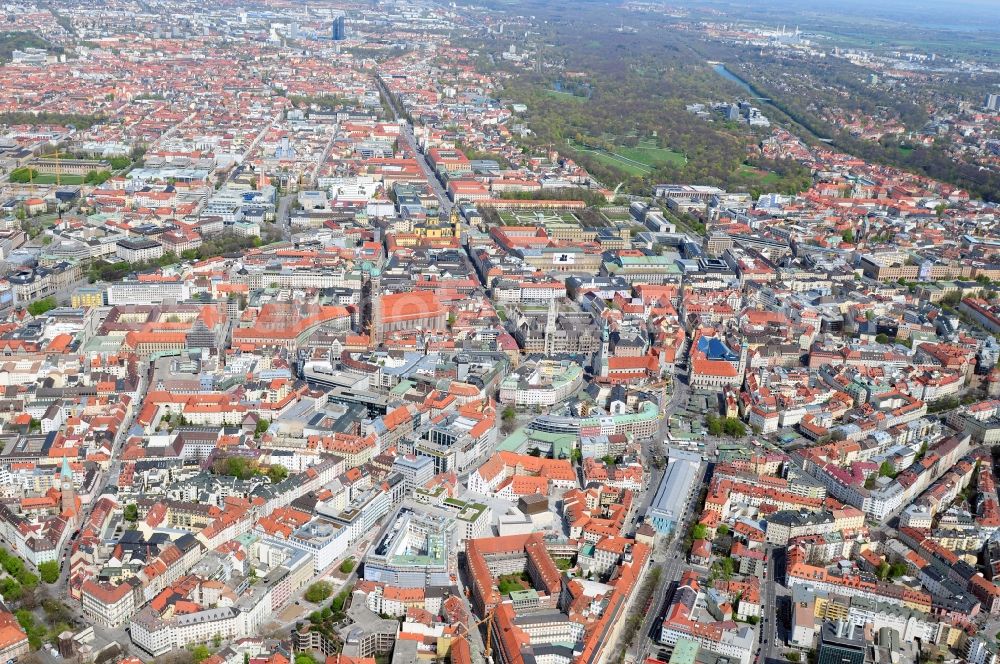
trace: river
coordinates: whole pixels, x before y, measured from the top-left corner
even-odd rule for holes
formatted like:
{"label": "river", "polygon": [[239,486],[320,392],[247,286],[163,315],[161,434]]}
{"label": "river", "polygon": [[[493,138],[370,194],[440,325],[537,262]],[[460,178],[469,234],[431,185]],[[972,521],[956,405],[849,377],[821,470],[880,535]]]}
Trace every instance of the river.
{"label": "river", "polygon": [[755,99],[761,99],[758,95],[746,81],[734,74],[726,68],[725,64],[718,63],[720,64],[714,64],[713,70],[724,78],[737,84],[751,95]]}
{"label": "river", "polygon": [[[711,63],[714,71],[724,78],[735,83],[747,92],[752,100],[759,101],[772,106],[783,113],[788,114],[780,105],[775,103],[770,99],[759,96],[758,92],[754,90],[748,82],[736,75],[726,68],[725,64],[721,63]],[[828,143],[831,142],[829,138],[822,137],[809,128],[799,123],[795,123],[817,140]]]}

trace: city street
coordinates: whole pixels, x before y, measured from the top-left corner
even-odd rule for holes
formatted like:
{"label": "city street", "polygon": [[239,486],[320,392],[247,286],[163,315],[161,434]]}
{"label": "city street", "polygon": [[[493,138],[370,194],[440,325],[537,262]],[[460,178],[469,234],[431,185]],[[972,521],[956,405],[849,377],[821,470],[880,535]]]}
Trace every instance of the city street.
{"label": "city street", "polygon": [[684,519],[677,527],[676,534],[668,540],[658,535],[653,557],[653,565],[661,564],[662,572],[651,602],[638,634],[629,651],[636,662],[644,662],[647,657],[656,655],[659,645],[660,624],[668,601],[676,583],[687,566],[683,533],[689,528],[692,517],[698,512],[694,501],[689,501]]}
{"label": "city street", "polygon": [[[696,492],[687,504],[682,521],[670,538],[658,535],[650,567],[661,566],[662,572],[639,633],[627,652],[630,661],[644,662],[647,657],[656,657],[666,653],[659,642],[660,624],[673,590],[685,569],[689,567],[686,556],[684,536],[699,513],[698,494],[711,478],[711,471],[717,446],[725,439],[706,435],[701,440],[704,445],[702,455],[709,459]],[[775,643],[782,635],[778,629],[779,608],[790,593],[776,582],[775,574],[779,572],[774,563],[774,551],[769,549],[767,569],[764,581],[764,615],[758,629],[760,651],[754,662],[761,662],[781,657],[784,649]],[[659,456],[669,460],[669,442],[667,438],[670,416],[685,411],[691,392],[685,372],[675,370],[669,399],[664,409],[658,432],[654,439],[642,441],[642,457],[648,461]],[[644,516],[666,469],[651,467],[647,484],[640,498],[636,514]]]}
{"label": "city street", "polygon": [[763,610],[762,620],[759,624],[759,655],[755,660],[759,662],[766,662],[774,659],[783,660],[784,647],[777,642],[784,635],[779,629],[781,614],[781,607],[790,595],[790,591],[778,582],[780,571],[775,560],[776,549],[770,545],[767,549],[767,561],[763,584],[762,606]]}
{"label": "city street", "polygon": [[413,131],[412,125],[407,122],[401,126],[400,133],[401,138],[405,140],[409,149],[413,154],[439,203],[439,215],[444,216],[450,215],[452,204],[426,154],[419,151]]}
{"label": "city street", "polygon": [[[421,171],[438,200],[439,206],[439,214],[443,216],[450,215],[452,204],[427,156],[419,150],[413,130],[412,124],[408,121],[403,121],[400,125],[400,140],[404,142],[407,148],[412,154],[420,167]],[[399,110],[392,96],[381,80],[376,77],[378,87],[392,112],[395,120],[400,121]]]}
{"label": "city street", "polygon": [[[116,482],[121,473],[121,465],[120,454],[122,445],[130,430],[139,411],[139,406],[145,398],[149,385],[149,365],[141,362],[139,374],[139,386],[138,395],[129,414],[116,433],[113,443],[111,456],[112,460],[107,470],[99,477],[100,489],[93,494],[98,497],[103,494],[111,482]],[[58,556],[60,564],[60,575],[56,583],[56,587],[63,588],[68,580],[69,568],[67,557],[75,538],[75,534],[70,534]],[[78,521],[78,526],[84,524],[90,516],[96,500],[82,507],[82,513]]]}
{"label": "city street", "polygon": [[323,165],[326,161],[335,142],[338,135],[337,125],[335,125],[320,157],[317,161],[310,176],[309,184],[309,188],[315,188]]}
{"label": "city street", "polygon": [[[683,534],[687,531],[699,508],[696,493],[694,499],[688,501],[682,521],[677,525],[675,532],[669,535],[657,535],[649,569],[660,566],[662,571],[641,627],[627,653],[635,661],[640,662],[657,653],[660,624],[669,596],[687,565]],[[669,444],[666,439],[669,417],[686,406],[689,392],[686,378],[676,369],[673,376],[670,399],[663,410],[658,432],[654,439],[642,441],[642,455],[647,462],[656,457],[664,457]],[[643,518],[656,492],[666,467],[657,468],[650,464],[649,480],[640,498],[636,514]],[[644,607],[633,607],[633,611],[646,609]]]}
{"label": "city street", "polygon": [[286,194],[279,197],[278,203],[276,208],[275,223],[279,225],[282,241],[291,241],[291,231],[290,212],[291,206],[296,197],[294,194]]}

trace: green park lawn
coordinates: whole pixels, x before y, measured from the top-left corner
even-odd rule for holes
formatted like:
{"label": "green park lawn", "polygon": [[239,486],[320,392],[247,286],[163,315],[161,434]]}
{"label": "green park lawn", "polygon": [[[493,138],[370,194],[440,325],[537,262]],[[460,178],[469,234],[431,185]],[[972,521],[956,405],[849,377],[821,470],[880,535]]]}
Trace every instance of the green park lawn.
{"label": "green park lawn", "polygon": [[[63,174],[58,177],[60,185],[76,185],[83,184],[85,176],[73,174]],[[32,179],[32,183],[41,185],[56,184],[57,178],[56,174],[39,174]]]}
{"label": "green park lawn", "polygon": [[642,176],[651,175],[660,165],[668,165],[683,166],[686,162],[686,157],[681,153],[657,146],[655,142],[647,140],[642,140],[635,147],[615,146],[615,152],[592,149],[570,140],[570,146],[581,152],[585,152],[604,165],[614,168],[629,176]]}

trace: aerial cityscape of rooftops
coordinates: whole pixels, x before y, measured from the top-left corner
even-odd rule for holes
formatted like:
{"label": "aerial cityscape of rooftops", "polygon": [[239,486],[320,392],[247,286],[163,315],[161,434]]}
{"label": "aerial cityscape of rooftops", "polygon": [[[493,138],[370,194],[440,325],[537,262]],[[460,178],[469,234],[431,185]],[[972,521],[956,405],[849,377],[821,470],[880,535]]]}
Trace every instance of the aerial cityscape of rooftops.
{"label": "aerial cityscape of rooftops", "polygon": [[0,0],[0,664],[82,664],[1000,664],[1000,11],[994,2],[737,0]]}

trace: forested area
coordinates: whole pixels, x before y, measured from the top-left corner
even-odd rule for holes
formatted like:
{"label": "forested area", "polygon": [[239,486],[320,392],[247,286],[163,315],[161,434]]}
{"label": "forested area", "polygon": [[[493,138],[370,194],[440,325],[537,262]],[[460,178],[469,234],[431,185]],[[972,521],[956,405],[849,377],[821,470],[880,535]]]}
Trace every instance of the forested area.
{"label": "forested area", "polygon": [[[572,157],[608,188],[624,182],[626,192],[648,193],[651,185],[660,182],[690,182],[754,191],[798,191],[810,185],[809,171],[794,163],[765,163],[755,159],[755,148],[761,137],[744,126],[723,122],[721,118],[710,121],[685,111],[686,104],[737,99],[740,90],[713,71],[704,59],[687,45],[688,36],[666,33],[657,22],[639,24],[632,33],[609,29],[606,19],[593,14],[604,9],[581,3],[574,12],[567,12],[565,6],[536,7],[546,17],[543,58],[548,66],[536,70],[512,69],[504,85],[503,96],[526,104],[525,121],[533,133],[522,141],[530,147],[557,148],[560,153]],[[646,160],[636,161],[636,146],[649,146],[651,152],[660,152]],[[486,43],[485,51],[498,53],[509,46],[505,42]]]}
{"label": "forested area", "polygon": [[[551,79],[545,75],[525,74],[512,81],[504,91],[505,95],[523,101],[528,107],[528,123],[535,134],[535,143],[557,145],[562,152],[567,150],[567,139],[595,137],[626,145],[630,137],[654,138],[659,146],[681,153],[688,159],[684,165],[661,164],[652,180],[661,181],[689,180],[721,185],[727,183],[747,155],[747,144],[753,142],[752,137],[724,131],[685,112],[685,103],[696,96],[696,90],[711,89],[713,72],[701,63],[686,61],[676,52],[665,58],[655,52],[660,50],[637,39],[631,45],[591,42],[582,35],[567,34],[566,54],[575,68],[586,72],[592,91],[589,99],[553,92]],[[638,177],[623,178],[619,171],[602,163],[582,151],[575,156],[596,177],[611,186],[624,179],[631,188],[642,187],[646,179]],[[622,53],[620,58],[608,58],[607,47]]]}
{"label": "forested area", "polygon": [[[533,3],[529,6],[540,22],[544,66],[531,71],[511,68],[502,95],[527,104],[526,122],[534,133],[523,141],[533,147],[557,147],[560,153],[570,155],[609,188],[624,181],[627,191],[644,192],[655,182],[684,181],[750,190],[792,193],[809,185],[809,174],[796,163],[764,163],[753,156],[753,145],[760,139],[745,127],[719,121],[709,122],[685,111],[687,103],[735,100],[747,94],[712,71],[707,60],[722,61],[772,102],[761,102],[763,112],[811,140],[827,138],[834,147],[873,162],[892,166],[965,187],[975,197],[1000,200],[1000,175],[965,160],[939,141],[927,147],[888,134],[879,141],[860,140],[826,117],[826,109],[839,108],[873,118],[887,114],[911,132],[921,131],[929,121],[927,108],[942,108],[962,96],[969,98],[998,81],[955,77],[939,81],[936,74],[901,85],[872,83],[871,71],[839,58],[811,59],[749,50],[705,39],[650,16],[630,23],[630,31],[618,31],[608,25],[606,4],[580,3],[571,11],[561,4]],[[657,147],[683,155],[683,159],[638,164],[620,156],[639,141],[653,142]],[[516,42],[498,43],[496,38],[483,49],[495,55]],[[490,65],[503,68],[504,63],[494,59]]]}
{"label": "forested area", "polygon": [[995,202],[1000,200],[1000,173],[983,169],[974,164],[958,161],[948,154],[944,147],[936,143],[931,147],[917,146],[911,151],[900,150],[900,144],[896,139],[887,138],[877,143],[859,140],[848,135],[838,134],[835,140],[836,145],[846,152],[859,156],[869,161],[888,164],[930,177],[955,184],[968,190],[972,196]]}
{"label": "forested area", "polygon": [[104,117],[97,115],[70,114],[49,112],[5,112],[0,114],[0,125],[16,125],[20,124],[33,125],[72,125],[78,129],[87,129],[103,121]]}
{"label": "forested area", "polygon": [[[615,76],[613,72],[588,69],[593,85],[593,95],[585,100],[549,93],[550,82],[536,75],[527,75],[511,83],[504,91],[504,95],[523,101],[528,107],[528,123],[535,135],[525,142],[532,144],[558,147],[561,152],[569,152],[597,178],[611,187],[623,179],[631,189],[643,188],[650,180],[667,181],[687,180],[722,185],[729,181],[747,155],[747,141],[753,139],[725,132],[685,112],[683,102],[674,93],[672,87],[679,85],[677,71],[668,85],[665,72],[633,72],[625,76]],[[619,170],[605,164],[585,152],[571,149],[568,139],[600,138],[612,144],[626,145],[630,136],[655,137],[657,145],[683,154],[688,161],[682,165],[660,164],[653,177],[625,176]]]}
{"label": "forested area", "polygon": [[[727,61],[727,65],[771,100],[771,104],[813,134],[829,139],[834,147],[872,162],[894,166],[968,189],[973,196],[995,201],[1000,199],[1000,174],[955,158],[939,140],[928,146],[913,143],[889,134],[876,141],[860,139],[823,117],[822,109],[833,107],[848,108],[875,117],[880,109],[891,109],[908,131],[920,131],[928,122],[928,115],[921,103],[932,99],[936,105],[944,102],[934,92],[933,81],[920,85],[912,83],[908,89],[890,90],[870,84],[870,72],[846,61],[830,58],[820,61],[771,55],[748,57],[722,46],[713,48],[702,45],[703,52]],[[971,84],[967,81],[953,84],[973,92]]]}
{"label": "forested area", "polygon": [[55,46],[39,36],[32,33],[20,31],[12,32],[0,32],[0,63],[10,61],[14,50],[24,50],[28,48],[37,48],[59,53],[64,50],[60,47]]}

